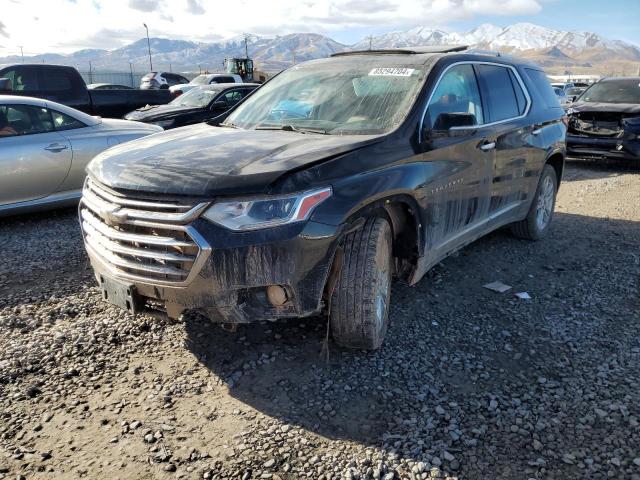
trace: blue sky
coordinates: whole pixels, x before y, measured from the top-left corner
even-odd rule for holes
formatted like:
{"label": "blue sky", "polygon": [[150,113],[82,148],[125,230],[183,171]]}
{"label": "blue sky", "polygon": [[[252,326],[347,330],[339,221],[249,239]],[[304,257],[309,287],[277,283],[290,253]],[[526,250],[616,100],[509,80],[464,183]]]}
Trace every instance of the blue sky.
{"label": "blue sky", "polygon": [[211,0],[0,0],[0,56],[19,53],[22,46],[26,55],[48,52],[65,53],[86,48],[114,49],[142,38],[145,34],[143,23],[148,23],[151,36],[194,41],[212,42],[248,33],[270,36],[301,32],[321,33],[345,44],[352,44],[368,36],[421,26],[461,32],[470,30],[484,22],[504,26],[518,22],[529,22],[555,29],[593,32],[609,38],[623,40],[640,45],[640,0],[317,0],[235,0],[228,2]]}

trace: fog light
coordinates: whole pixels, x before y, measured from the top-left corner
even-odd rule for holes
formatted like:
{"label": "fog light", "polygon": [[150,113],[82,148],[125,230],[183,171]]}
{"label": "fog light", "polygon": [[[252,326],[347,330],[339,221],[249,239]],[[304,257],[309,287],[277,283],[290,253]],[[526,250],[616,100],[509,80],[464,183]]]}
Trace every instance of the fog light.
{"label": "fog light", "polygon": [[274,306],[279,307],[285,304],[288,300],[286,290],[282,286],[276,285],[269,285],[266,290],[267,297],[270,303]]}

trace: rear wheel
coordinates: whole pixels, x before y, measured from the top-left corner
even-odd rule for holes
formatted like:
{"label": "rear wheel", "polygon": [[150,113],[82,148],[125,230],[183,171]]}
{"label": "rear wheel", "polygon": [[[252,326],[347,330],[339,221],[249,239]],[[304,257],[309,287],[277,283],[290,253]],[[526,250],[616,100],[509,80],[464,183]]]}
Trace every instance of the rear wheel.
{"label": "rear wheel", "polygon": [[363,227],[346,235],[342,245],[344,250],[342,266],[331,300],[330,323],[331,331],[335,342],[344,347],[374,350],[381,346],[387,330],[391,287],[392,263],[392,239],[390,224],[384,218],[369,218]]}
{"label": "rear wheel", "polygon": [[544,166],[532,204],[526,218],[511,225],[511,231],[516,237],[532,240],[537,240],[543,238],[548,232],[552,220],[554,209],[557,190],[557,176],[555,170],[552,166],[548,164]]}

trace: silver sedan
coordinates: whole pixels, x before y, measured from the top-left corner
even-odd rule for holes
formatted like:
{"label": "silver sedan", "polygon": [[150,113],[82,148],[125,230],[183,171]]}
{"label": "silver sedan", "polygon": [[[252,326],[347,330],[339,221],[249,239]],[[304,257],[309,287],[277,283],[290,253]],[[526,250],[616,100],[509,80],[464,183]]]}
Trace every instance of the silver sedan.
{"label": "silver sedan", "polygon": [[94,117],[60,104],[35,98],[16,96],[0,96],[0,216],[29,211],[71,205],[78,202],[85,177],[85,167],[94,156],[112,146],[144,136],[163,131],[161,127],[138,122]]}

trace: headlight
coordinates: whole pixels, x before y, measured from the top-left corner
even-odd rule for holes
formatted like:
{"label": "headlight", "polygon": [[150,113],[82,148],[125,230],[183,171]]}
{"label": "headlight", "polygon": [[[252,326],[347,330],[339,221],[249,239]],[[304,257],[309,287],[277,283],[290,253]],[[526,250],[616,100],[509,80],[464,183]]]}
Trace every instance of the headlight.
{"label": "headlight", "polygon": [[278,226],[303,221],[309,217],[314,208],[332,195],[331,187],[318,189],[289,195],[224,201],[212,205],[202,216],[208,220],[234,231],[246,231]]}
{"label": "headlight", "polygon": [[173,125],[175,121],[174,119],[169,119],[171,120],[166,120],[152,121],[151,123],[162,127],[164,128],[169,127]]}

